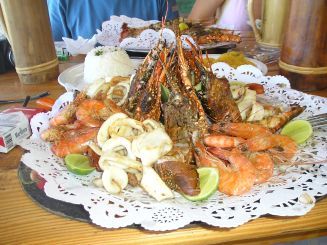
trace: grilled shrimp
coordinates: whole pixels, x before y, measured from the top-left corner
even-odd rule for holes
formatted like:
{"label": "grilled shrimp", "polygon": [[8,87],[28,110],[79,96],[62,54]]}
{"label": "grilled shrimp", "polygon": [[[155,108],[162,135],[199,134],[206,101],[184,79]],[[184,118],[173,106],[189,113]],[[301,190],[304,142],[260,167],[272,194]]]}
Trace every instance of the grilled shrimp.
{"label": "grilled shrimp", "polygon": [[274,168],[274,163],[271,157],[268,153],[260,152],[249,153],[248,157],[255,169],[255,184],[259,184],[263,183],[267,181],[272,177]]}
{"label": "grilled shrimp", "polygon": [[54,117],[50,120],[50,126],[56,126],[73,123],[76,118],[75,115],[77,108],[86,98],[86,94],[84,93],[78,93],[76,97],[73,102],[72,102],[68,105]]}
{"label": "grilled shrimp", "polygon": [[221,123],[212,124],[210,128],[211,131],[225,134],[233,136],[240,137],[246,139],[252,138],[256,136],[272,135],[269,129],[263,126],[250,123],[231,123],[219,122]]}
{"label": "grilled shrimp", "polygon": [[212,135],[205,136],[204,139],[204,143],[208,146],[212,147],[227,148],[236,147],[241,144],[245,142],[245,141],[243,138],[230,136],[215,134],[210,134]]}
{"label": "grilled shrimp", "polygon": [[97,134],[98,130],[98,128],[80,128],[82,129],[72,130],[66,131],[63,135],[62,139],[56,142],[52,145],[51,149],[54,154],[59,157],[64,157],[69,154],[76,153],[84,153],[87,151],[88,147],[87,143],[95,138]]}
{"label": "grilled shrimp", "polygon": [[[198,157],[197,165],[200,167],[208,166],[218,168],[219,172],[220,179],[219,181],[218,190],[223,193],[229,195],[241,195],[251,190],[256,180],[256,170],[250,160],[238,150],[234,149],[231,151],[225,150],[218,148],[210,147],[212,148],[208,148],[209,153],[199,150],[197,151]],[[205,157],[205,155],[210,156],[209,159]],[[223,162],[226,161],[227,165]]]}
{"label": "grilled shrimp", "polygon": [[250,139],[249,139],[243,143],[245,144],[240,145],[240,150],[245,151],[255,152],[267,150],[273,155],[282,159],[289,160],[294,156],[297,150],[297,146],[296,142],[287,136],[272,134],[271,135],[257,136]]}

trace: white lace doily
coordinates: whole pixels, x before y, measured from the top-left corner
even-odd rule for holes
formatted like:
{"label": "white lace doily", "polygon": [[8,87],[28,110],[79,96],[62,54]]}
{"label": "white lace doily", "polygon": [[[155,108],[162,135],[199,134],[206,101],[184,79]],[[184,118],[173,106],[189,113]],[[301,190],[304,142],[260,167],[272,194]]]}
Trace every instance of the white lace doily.
{"label": "white lace doily", "polygon": [[[45,191],[48,196],[66,202],[83,205],[88,212],[93,223],[106,228],[117,228],[137,224],[148,230],[161,231],[178,229],[187,225],[194,221],[199,221],[216,227],[235,227],[266,214],[281,216],[298,216],[306,214],[314,207],[316,198],[327,194],[327,165],[318,163],[306,165],[289,167],[285,170],[276,169],[274,176],[269,182],[255,186],[248,194],[241,196],[229,197],[218,192],[212,196],[209,200],[201,202],[190,202],[176,193],[175,199],[158,202],[149,196],[140,188],[129,187],[120,195],[112,195],[103,190],[92,185],[92,180],[101,173],[95,172],[87,176],[78,176],[68,172],[62,160],[51,153],[49,144],[39,140],[39,133],[48,127],[48,120],[74,97],[72,92],[67,92],[58,99],[51,112],[38,114],[31,121],[33,133],[32,138],[19,144],[28,151],[22,156],[22,162],[39,173],[46,180]],[[229,72],[229,79],[238,81],[259,82],[265,85],[266,92],[271,99],[277,99],[281,103],[289,104],[295,103],[308,108],[300,115],[301,119],[314,114],[327,113],[327,98],[309,95],[290,89],[288,80],[282,76],[266,77],[262,76],[250,67],[241,67],[235,70],[225,67],[225,72]],[[311,162],[318,162],[327,159],[327,131],[323,129],[317,129],[306,143],[299,148],[298,160],[305,160]],[[223,71],[216,67],[215,72],[219,74]]]}
{"label": "white lace doily", "polygon": [[136,18],[132,18],[122,15],[120,16],[111,16],[109,20],[102,23],[102,30],[97,30],[97,34],[98,33],[96,37],[98,42],[103,45],[114,46],[119,46],[120,42],[119,42],[121,30],[121,27],[123,23],[127,23],[129,27],[138,28],[139,28],[153,24],[158,23],[158,20],[146,21]]}

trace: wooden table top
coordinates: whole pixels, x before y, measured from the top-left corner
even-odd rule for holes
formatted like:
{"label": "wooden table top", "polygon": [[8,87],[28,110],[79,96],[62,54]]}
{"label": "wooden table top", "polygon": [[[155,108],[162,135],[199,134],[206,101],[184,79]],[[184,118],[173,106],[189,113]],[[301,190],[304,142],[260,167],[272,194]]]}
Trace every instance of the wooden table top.
{"label": "wooden table top", "polygon": [[[327,199],[320,200],[308,214],[301,217],[274,217],[270,216],[259,218],[233,229],[224,229],[212,227],[205,225],[189,225],[184,228],[168,232],[152,232],[137,228],[106,229],[90,224],[58,216],[47,211],[31,200],[23,191],[17,175],[17,167],[23,152],[21,148],[16,147],[7,154],[0,153],[0,209],[1,213],[0,230],[0,244],[42,244],[46,243],[55,244],[141,244],[211,244],[222,243],[229,244],[233,243],[252,244],[272,244],[278,242],[294,241],[323,236],[327,236]],[[36,85],[23,85],[19,81],[16,73],[13,71],[0,75],[0,99],[16,99],[46,91],[50,92],[50,97],[55,99],[65,91],[56,80]],[[61,71],[70,66],[82,62],[80,57],[60,65]],[[270,75],[278,74],[278,65],[274,63],[268,65]],[[327,97],[327,90],[311,92],[313,94]],[[0,111],[13,105],[0,105]],[[34,100],[28,105],[34,106]]]}

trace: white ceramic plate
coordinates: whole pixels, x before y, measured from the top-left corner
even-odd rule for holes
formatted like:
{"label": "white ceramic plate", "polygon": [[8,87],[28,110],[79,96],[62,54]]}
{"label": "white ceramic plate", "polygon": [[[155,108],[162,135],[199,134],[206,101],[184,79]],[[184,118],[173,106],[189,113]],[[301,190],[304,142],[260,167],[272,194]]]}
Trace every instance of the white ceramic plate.
{"label": "white ceramic plate", "polygon": [[[88,84],[84,82],[84,64],[79,64],[74,66],[73,66],[65,70],[60,74],[58,78],[59,84],[63,86],[68,91],[72,91],[76,90],[80,91],[84,89]],[[264,75],[266,74],[268,70],[267,66],[263,63],[257,60],[250,58],[247,59],[254,63],[257,67],[263,74]],[[142,60],[143,59],[131,59],[137,68],[139,64],[141,64]],[[219,54],[209,54],[210,59],[211,58],[217,58],[221,55]]]}
{"label": "white ceramic plate", "polygon": [[[58,80],[59,84],[63,86],[68,91],[72,91],[76,90],[80,91],[84,89],[88,84],[84,81],[84,63],[76,65],[75,65],[65,70],[59,75]],[[144,59],[131,59],[133,63],[136,68],[140,65],[143,60]]]}

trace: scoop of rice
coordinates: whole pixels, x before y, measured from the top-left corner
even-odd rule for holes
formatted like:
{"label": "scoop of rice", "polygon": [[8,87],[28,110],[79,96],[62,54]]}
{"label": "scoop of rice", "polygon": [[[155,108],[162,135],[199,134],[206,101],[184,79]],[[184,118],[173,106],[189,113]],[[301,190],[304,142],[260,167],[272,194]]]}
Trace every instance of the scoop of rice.
{"label": "scoop of rice", "polygon": [[103,78],[117,76],[127,76],[131,74],[134,70],[134,66],[131,60],[127,54],[125,50],[117,47],[107,46],[98,47],[93,49],[86,55],[84,67],[84,79],[86,83],[91,83],[98,79]]}

